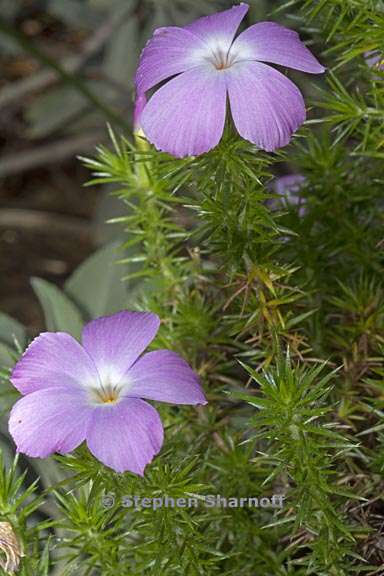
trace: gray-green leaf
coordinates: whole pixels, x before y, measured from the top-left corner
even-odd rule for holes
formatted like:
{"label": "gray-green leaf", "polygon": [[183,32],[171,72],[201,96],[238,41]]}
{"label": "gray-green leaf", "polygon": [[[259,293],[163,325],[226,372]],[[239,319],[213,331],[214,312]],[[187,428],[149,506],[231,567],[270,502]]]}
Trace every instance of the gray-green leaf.
{"label": "gray-green leaf", "polygon": [[118,243],[111,243],[98,250],[81,265],[75,271],[65,285],[65,291],[90,318],[95,318],[101,315],[111,314],[127,306],[128,297],[127,286],[121,279],[125,272],[124,267],[116,263]]}
{"label": "gray-green leaf", "polygon": [[22,349],[26,345],[26,332],[24,326],[16,320],[4,313],[0,313],[0,342],[6,344],[13,349],[15,348],[15,340]]}
{"label": "gray-green leaf", "polygon": [[76,338],[80,336],[82,327],[84,322],[81,314],[79,310],[66,294],[53,284],[45,280],[38,278],[32,278],[31,283],[35,293],[39,300],[43,309],[45,317],[47,329],[50,331],[64,331],[69,333]]}

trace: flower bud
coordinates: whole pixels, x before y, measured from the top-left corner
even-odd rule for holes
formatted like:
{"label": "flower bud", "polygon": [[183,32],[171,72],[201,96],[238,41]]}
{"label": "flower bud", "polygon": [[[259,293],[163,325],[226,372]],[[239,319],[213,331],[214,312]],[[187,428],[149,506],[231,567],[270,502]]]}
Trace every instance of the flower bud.
{"label": "flower bud", "polygon": [[8,522],[0,522],[0,550],[6,556],[1,558],[0,559],[0,566],[4,571],[7,574],[11,576],[19,569],[20,559],[24,555],[21,544],[18,539],[10,523]]}

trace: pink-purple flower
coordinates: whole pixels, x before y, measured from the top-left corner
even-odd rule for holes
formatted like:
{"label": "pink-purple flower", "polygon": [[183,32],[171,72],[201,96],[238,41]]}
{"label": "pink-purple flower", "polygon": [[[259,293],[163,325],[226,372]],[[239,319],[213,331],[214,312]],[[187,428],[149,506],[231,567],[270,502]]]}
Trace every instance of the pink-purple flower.
{"label": "pink-purple flower", "polygon": [[372,50],[374,51],[369,51],[364,53],[365,60],[368,66],[379,71],[384,71],[384,54],[378,50]]}
{"label": "pink-purple flower", "polygon": [[324,68],[301,41],[296,32],[273,22],[260,22],[250,27],[235,38],[238,29],[250,6],[243,3],[228,10],[199,19],[183,28],[177,27],[165,27],[157,30],[142,52],[136,76],[136,87],[138,99],[167,79],[165,84],[158,88],[141,111],[140,124],[148,140],[159,149],[178,157],[205,153],[217,145],[223,134],[228,99],[234,123],[240,135],[266,151],[272,151],[289,143],[292,135],[304,121],[306,116],[304,100],[298,88],[283,74],[265,63],[271,63],[314,74],[324,72]]}
{"label": "pink-purple flower", "polygon": [[300,216],[305,214],[304,198],[300,194],[300,192],[305,185],[307,181],[306,177],[301,174],[296,173],[282,176],[275,179],[272,184],[272,187],[275,193],[282,197],[288,204],[296,205],[300,208],[298,212]]}
{"label": "pink-purple flower", "polygon": [[88,323],[83,330],[81,344],[66,332],[43,333],[34,340],[16,365],[10,379],[23,396],[13,407],[9,422],[9,429],[19,452],[34,457],[44,458],[56,452],[64,454],[71,452],[85,440],[91,453],[100,461],[118,472],[130,471],[142,475],[146,466],[160,450],[163,442],[163,428],[158,412],[145,399],[178,404],[206,404],[205,397],[195,373],[181,357],[172,351],[162,350],[143,353],[157,333],[160,323],[158,316],[152,313],[122,311],[111,316],[102,317]]}
{"label": "pink-purple flower", "polygon": [[140,124],[141,120],[141,116],[144,109],[147,103],[147,100],[144,93],[136,97],[134,109],[133,120],[134,131],[136,132],[140,132],[141,128]]}
{"label": "pink-purple flower", "polygon": [[275,179],[272,184],[275,192],[286,199],[289,203],[294,204],[300,204],[300,192],[305,185],[307,181],[306,177],[301,174],[295,173],[297,174],[292,174],[281,176]]}

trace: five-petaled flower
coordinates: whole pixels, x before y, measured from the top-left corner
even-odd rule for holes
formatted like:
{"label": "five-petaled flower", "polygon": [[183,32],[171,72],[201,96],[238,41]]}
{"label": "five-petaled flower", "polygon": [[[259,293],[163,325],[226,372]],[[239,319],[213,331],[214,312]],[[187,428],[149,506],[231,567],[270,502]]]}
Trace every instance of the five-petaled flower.
{"label": "five-petaled flower", "polygon": [[323,67],[301,41],[297,33],[274,22],[260,22],[248,28],[235,39],[236,32],[249,7],[243,3],[228,10],[199,19],[183,28],[177,27],[164,27],[157,30],[142,52],[136,76],[137,97],[142,100],[144,94],[166,80],[170,80],[155,92],[141,112],[140,124],[148,140],[159,149],[178,157],[205,153],[217,145],[223,133],[228,98],[234,123],[240,135],[266,151],[272,151],[289,143],[292,135],[306,118],[305,104],[301,92],[286,76],[264,62],[271,63],[314,74],[325,72]]}
{"label": "five-petaled flower", "polygon": [[12,383],[24,396],[13,407],[9,423],[9,429],[19,451],[33,457],[46,457],[56,452],[64,454],[73,450],[85,440],[91,453],[103,463],[118,472],[130,471],[142,475],[145,467],[160,450],[163,442],[163,427],[157,411],[141,398],[177,404],[206,404],[206,400],[195,373],[181,357],[172,351],[158,350],[142,354],[157,333],[160,322],[158,316],[152,313],[123,311],[110,316],[102,317],[90,322],[84,327],[81,344],[66,332],[43,333],[33,341],[15,367],[11,376]]}

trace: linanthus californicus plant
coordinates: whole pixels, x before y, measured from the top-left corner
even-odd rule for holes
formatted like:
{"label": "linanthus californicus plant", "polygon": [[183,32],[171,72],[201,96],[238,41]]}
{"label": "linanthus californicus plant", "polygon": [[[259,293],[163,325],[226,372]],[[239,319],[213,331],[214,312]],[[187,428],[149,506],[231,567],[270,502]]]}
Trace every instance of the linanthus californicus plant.
{"label": "linanthus californicus plant", "polygon": [[[21,568],[46,576],[51,566],[61,561],[80,574],[222,576],[344,576],[381,573],[384,560],[378,527],[384,522],[380,499],[383,452],[382,348],[384,325],[382,278],[382,212],[384,89],[378,56],[384,44],[384,12],[376,0],[288,1],[286,13],[300,24],[300,34],[274,22],[261,22],[237,33],[248,7],[245,3],[182,27],[166,27],[156,31],[142,53],[136,78],[135,146],[111,132],[113,148],[99,147],[97,158],[85,161],[94,174],[93,183],[114,183],[128,213],[120,218],[126,225],[129,277],[138,282],[134,293],[138,311],[95,320],[86,327],[82,346],[67,334],[40,334],[12,371],[11,380],[24,396],[13,408],[9,427],[20,452],[43,457],[58,451],[57,459],[66,472],[54,490],[48,485],[46,492],[59,508],[59,517],[52,525],[38,517],[36,530],[27,530],[24,517],[36,513],[37,503],[26,506],[15,496],[23,480],[0,468],[0,513],[9,516],[29,549]],[[162,509],[120,510],[124,495],[189,497],[215,494],[239,496],[283,493],[287,506],[277,511],[238,509]],[[316,102],[326,110],[326,129],[317,130],[309,123],[293,138],[306,116],[304,100],[298,88],[275,65],[306,72],[323,84]],[[300,37],[329,45],[329,75]],[[60,536],[54,559],[44,531],[58,528]],[[162,451],[162,424],[147,399],[163,402],[158,407],[166,431]],[[158,316],[162,320],[154,351],[142,354],[158,327]],[[284,192],[290,208],[280,215],[275,198]],[[307,103],[308,77],[299,74]],[[168,403],[199,405],[193,409],[169,407]],[[110,495],[108,510],[101,509],[104,494]],[[46,540],[45,552],[41,554],[40,540]],[[30,499],[35,486],[25,491]]]}

